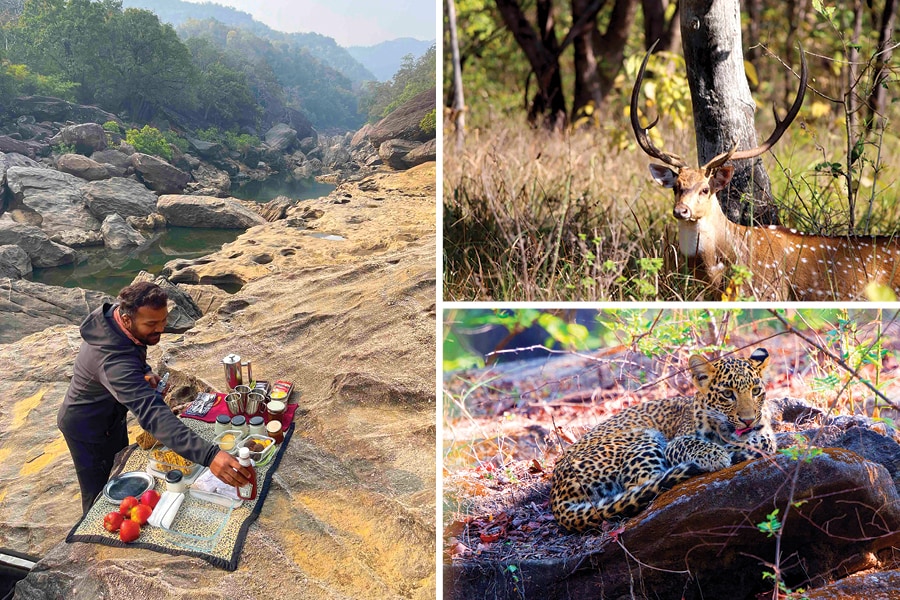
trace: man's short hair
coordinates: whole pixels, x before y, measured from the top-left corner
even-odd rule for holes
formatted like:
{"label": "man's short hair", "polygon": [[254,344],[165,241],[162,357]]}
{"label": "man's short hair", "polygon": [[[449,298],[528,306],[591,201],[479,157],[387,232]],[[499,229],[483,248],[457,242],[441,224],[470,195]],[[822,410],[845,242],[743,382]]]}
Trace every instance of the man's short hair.
{"label": "man's short hair", "polygon": [[118,296],[120,313],[128,316],[134,318],[139,308],[146,306],[155,309],[166,307],[168,300],[168,295],[161,287],[152,282],[142,281],[127,286],[120,291]]}

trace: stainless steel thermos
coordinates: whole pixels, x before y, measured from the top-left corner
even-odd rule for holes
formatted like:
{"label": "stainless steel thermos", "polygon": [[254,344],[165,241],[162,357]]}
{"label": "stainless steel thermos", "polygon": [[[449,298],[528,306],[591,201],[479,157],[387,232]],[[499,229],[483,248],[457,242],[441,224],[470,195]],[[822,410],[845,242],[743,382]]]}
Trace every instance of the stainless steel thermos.
{"label": "stainless steel thermos", "polygon": [[237,386],[243,383],[242,378],[241,359],[239,355],[233,354],[228,354],[222,361],[224,365],[226,386],[228,390],[232,390]]}

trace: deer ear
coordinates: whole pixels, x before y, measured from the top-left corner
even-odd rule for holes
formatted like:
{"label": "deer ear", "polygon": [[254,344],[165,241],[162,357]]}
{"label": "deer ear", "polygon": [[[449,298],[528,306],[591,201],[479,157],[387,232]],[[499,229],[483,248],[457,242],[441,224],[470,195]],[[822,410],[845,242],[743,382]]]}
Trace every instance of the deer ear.
{"label": "deer ear", "polygon": [[725,188],[731,180],[734,172],[734,167],[730,165],[719,167],[713,175],[710,181],[710,186],[713,192],[717,192]]}
{"label": "deer ear", "polygon": [[673,188],[678,175],[671,169],[662,165],[654,164],[650,164],[649,168],[652,177],[660,186],[667,188]]}

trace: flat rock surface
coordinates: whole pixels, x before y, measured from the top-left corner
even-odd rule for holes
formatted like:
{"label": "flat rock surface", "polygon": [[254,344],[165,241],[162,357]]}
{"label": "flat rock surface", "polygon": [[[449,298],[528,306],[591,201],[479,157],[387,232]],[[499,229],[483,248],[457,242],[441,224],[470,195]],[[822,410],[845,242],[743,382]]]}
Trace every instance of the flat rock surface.
{"label": "flat rock surface", "polygon": [[[339,213],[328,218],[328,230],[346,239],[344,254],[330,250],[338,243],[310,236],[301,228],[278,228],[279,244],[268,240],[264,248],[293,250],[220,303],[185,334],[165,334],[161,343],[151,349],[149,360],[158,372],[173,372],[170,402],[181,398],[185,380],[219,389],[225,387],[221,358],[233,351],[252,360],[256,378],[292,380],[300,397],[295,432],[257,522],[250,528],[237,571],[229,574],[200,560],[129,548],[61,542],[79,517],[78,487],[66,446],[55,426],[55,414],[64,395],[80,339],[75,325],[54,327],[0,348],[0,366],[5,386],[0,421],[0,544],[44,557],[27,579],[18,585],[16,598],[221,599],[278,597],[305,598],[435,598],[435,419],[434,374],[435,334],[435,171],[433,165],[378,179],[381,200],[368,199],[355,210],[321,199],[321,211]],[[242,234],[238,248],[253,248],[265,226]],[[387,216],[358,220],[378,208]],[[224,264],[229,252],[221,252],[212,261]]]}

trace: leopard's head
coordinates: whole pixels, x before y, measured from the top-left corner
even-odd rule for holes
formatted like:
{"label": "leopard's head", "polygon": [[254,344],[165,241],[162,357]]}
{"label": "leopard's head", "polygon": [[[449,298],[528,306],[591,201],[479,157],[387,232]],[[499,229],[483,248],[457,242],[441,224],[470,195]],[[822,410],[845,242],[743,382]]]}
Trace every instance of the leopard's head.
{"label": "leopard's head", "polygon": [[709,361],[697,354],[689,358],[689,365],[697,391],[694,409],[694,416],[702,430],[718,433],[722,438],[743,436],[750,432],[759,430],[765,425],[763,411],[765,399],[765,389],[762,377],[768,365],[769,355],[765,349],[759,347],[748,359],[727,357],[714,361]]}

